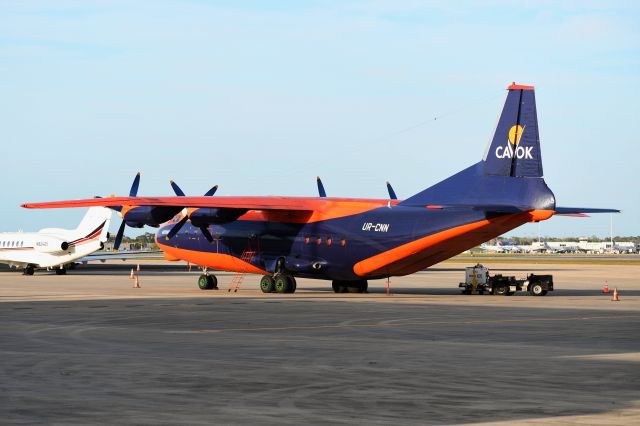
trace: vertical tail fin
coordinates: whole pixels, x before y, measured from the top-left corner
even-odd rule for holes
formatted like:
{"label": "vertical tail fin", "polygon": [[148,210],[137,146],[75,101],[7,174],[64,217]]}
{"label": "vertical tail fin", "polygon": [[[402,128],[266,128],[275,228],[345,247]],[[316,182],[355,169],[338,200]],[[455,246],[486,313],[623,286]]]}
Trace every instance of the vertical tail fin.
{"label": "vertical tail fin", "polygon": [[485,152],[484,159],[484,175],[519,177],[542,177],[543,175],[534,88],[533,86],[518,85],[514,83],[508,87],[508,94],[492,140]]}
{"label": "vertical tail fin", "polygon": [[84,239],[91,239],[99,237],[101,241],[106,241],[112,213],[110,209],[102,207],[90,207],[75,231],[79,238]]}

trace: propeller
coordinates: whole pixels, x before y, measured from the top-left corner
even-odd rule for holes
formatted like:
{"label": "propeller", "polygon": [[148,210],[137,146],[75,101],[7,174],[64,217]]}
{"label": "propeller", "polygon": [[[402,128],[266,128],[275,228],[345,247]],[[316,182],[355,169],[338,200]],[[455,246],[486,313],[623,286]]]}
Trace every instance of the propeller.
{"label": "propeller", "polygon": [[387,180],[386,184],[390,199],[397,200],[397,196],[393,188],[389,182]]}
{"label": "propeller", "polygon": [[324,188],[323,184],[320,177],[318,175],[317,177],[317,184],[319,195],[319,197],[327,197],[326,192]]}
{"label": "propeller", "polygon": [[[165,237],[167,241],[168,240],[174,237],[180,230],[189,219],[189,215],[185,214],[171,229]],[[198,227],[208,242],[213,242],[213,237],[206,226]],[[176,196],[185,196],[185,194],[177,184],[171,179],[170,184]],[[207,191],[203,196],[213,196],[216,192],[218,188],[218,185],[215,185]]]}
{"label": "propeller", "polygon": [[[123,238],[124,232],[126,225],[123,215],[122,222],[115,237],[114,246],[114,250],[118,250]],[[140,172],[138,172],[133,180],[131,188],[129,194],[130,197],[136,197],[138,191],[140,180]],[[121,207],[118,211],[122,211]]]}

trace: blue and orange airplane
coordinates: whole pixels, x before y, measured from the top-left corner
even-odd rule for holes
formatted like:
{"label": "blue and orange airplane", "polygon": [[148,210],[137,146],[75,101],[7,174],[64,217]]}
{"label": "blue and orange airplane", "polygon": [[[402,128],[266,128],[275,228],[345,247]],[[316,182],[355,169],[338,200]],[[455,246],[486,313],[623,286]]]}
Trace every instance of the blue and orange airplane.
{"label": "blue and orange airplane", "polygon": [[508,87],[506,100],[493,137],[481,161],[404,200],[397,200],[390,189],[390,199],[327,198],[319,181],[320,197],[250,197],[214,196],[217,186],[203,196],[187,196],[172,182],[176,196],[138,197],[139,173],[134,181],[129,196],[24,204],[25,208],[56,208],[106,206],[120,211],[123,221],[117,236],[116,245],[121,240],[125,225],[140,227],[147,225],[157,227],[156,241],[168,259],[189,261],[202,267],[205,272],[197,281],[201,289],[216,288],[217,279],[207,269],[263,274],[259,287],[265,292],[290,293],[296,291],[295,277],[332,280],[334,292],[365,292],[368,280],[407,275],[422,270],[496,237],[525,223],[546,220],[555,215],[583,216],[587,213],[620,212],[613,209],[575,208],[557,207],[554,195],[543,178],[534,87],[514,84]]}

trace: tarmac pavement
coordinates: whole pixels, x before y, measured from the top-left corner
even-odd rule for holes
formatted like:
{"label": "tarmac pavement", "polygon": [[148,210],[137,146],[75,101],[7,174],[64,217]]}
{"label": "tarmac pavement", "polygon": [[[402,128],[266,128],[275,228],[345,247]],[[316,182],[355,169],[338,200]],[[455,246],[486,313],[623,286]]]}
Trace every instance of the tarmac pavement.
{"label": "tarmac pavement", "polygon": [[[141,289],[133,289],[128,276],[130,265],[81,268],[64,277],[43,273],[28,278],[11,272],[0,272],[0,418],[7,424],[452,424],[495,422],[533,424],[640,424],[640,285],[637,278],[640,266],[548,266],[546,271],[554,274],[557,291],[547,296],[462,296],[454,286],[463,278],[462,266],[442,264],[430,271],[392,280],[392,296],[385,296],[385,282],[372,283],[372,294],[333,294],[327,283],[301,279],[295,295],[262,295],[257,288],[257,278],[247,276],[238,293],[226,291],[233,275],[219,274],[221,291],[199,291],[195,285],[196,274],[177,267],[142,265]],[[599,292],[604,279],[621,287],[622,302],[612,302]],[[492,265],[494,269],[521,275],[532,269],[531,265]],[[541,273],[546,266],[535,265],[533,269]]]}

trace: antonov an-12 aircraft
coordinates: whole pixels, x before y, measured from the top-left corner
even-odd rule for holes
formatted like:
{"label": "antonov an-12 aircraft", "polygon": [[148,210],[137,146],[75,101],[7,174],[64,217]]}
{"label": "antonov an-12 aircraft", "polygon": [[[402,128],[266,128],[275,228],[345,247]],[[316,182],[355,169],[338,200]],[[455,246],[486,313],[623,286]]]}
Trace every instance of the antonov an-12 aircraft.
{"label": "antonov an-12 aircraft", "polygon": [[[577,215],[586,213],[615,212],[619,210],[558,207],[553,193],[544,182],[534,87],[514,84],[507,88],[506,100],[493,137],[479,162],[404,200],[319,197],[296,197],[214,196],[215,187],[204,196],[187,196],[173,184],[177,196],[137,197],[138,175],[128,196],[24,204],[28,208],[55,208],[105,206],[119,210],[123,218],[119,238],[126,225],[140,227],[146,225],[159,227],[155,241],[169,259],[184,260],[205,268],[259,274],[263,275],[260,284],[262,291],[288,293],[295,291],[297,277],[331,280],[335,292],[365,292],[368,280],[411,274],[431,266],[496,237],[525,223],[546,220],[555,215]],[[197,281],[201,289],[214,288],[217,280],[206,271]]]}
{"label": "antonov an-12 aircraft", "polygon": [[18,268],[23,268],[24,275],[33,275],[36,268],[54,269],[57,274],[61,275],[66,273],[66,265],[84,257],[102,248],[108,237],[108,230],[112,214],[112,210],[102,207],[91,207],[87,212],[77,228],[72,230],[56,228],[46,228],[36,232],[24,232],[0,233],[0,262]]}

